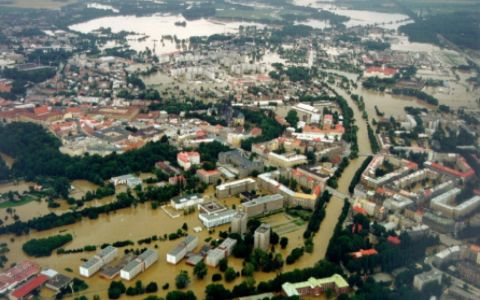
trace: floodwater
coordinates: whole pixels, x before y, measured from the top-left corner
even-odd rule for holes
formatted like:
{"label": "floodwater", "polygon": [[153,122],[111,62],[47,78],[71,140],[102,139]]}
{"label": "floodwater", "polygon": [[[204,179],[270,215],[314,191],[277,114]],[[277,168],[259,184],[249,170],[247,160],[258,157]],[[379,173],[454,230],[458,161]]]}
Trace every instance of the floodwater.
{"label": "floodwater", "polygon": [[395,30],[402,25],[414,22],[406,15],[395,13],[389,13],[377,12],[362,10],[356,10],[350,9],[329,3],[325,2],[334,2],[332,1],[301,0],[294,0],[294,4],[302,6],[309,6],[334,13],[338,15],[345,16],[351,19],[344,24],[348,27],[361,26],[373,26],[373,25],[387,29]]}
{"label": "floodwater", "polygon": [[[112,32],[117,33],[121,31],[133,32],[138,35],[128,37],[128,43],[131,48],[137,51],[144,51],[147,47],[150,49],[155,49],[157,54],[171,53],[180,50],[181,43],[177,43],[172,39],[165,38],[166,36],[177,37],[180,41],[185,40],[188,46],[188,39],[193,36],[209,36],[215,34],[224,34],[237,32],[240,26],[255,25],[258,27],[264,27],[264,25],[254,23],[242,22],[229,22],[204,19],[189,21],[179,15],[175,15],[155,14],[156,15],[139,17],[133,16],[115,16],[99,18],[82,23],[73,25],[69,27],[72,30],[84,33],[89,33],[102,27],[111,28]],[[174,22],[186,22],[187,26],[176,26]]]}
{"label": "floodwater", "polygon": [[[32,238],[39,238],[61,233],[71,233],[75,239],[64,248],[71,249],[83,247],[87,245],[99,245],[127,239],[134,241],[154,235],[162,236],[174,232],[181,227],[185,221],[189,227],[188,233],[199,236],[199,246],[203,244],[205,239],[209,237],[217,238],[220,230],[228,230],[229,225],[224,225],[216,228],[214,233],[210,235],[206,229],[199,233],[193,233],[193,228],[202,224],[195,213],[173,219],[159,208],[153,211],[149,203],[130,208],[117,211],[108,215],[102,215],[96,220],[84,219],[78,223],[40,232],[33,232],[26,236],[16,237],[12,235],[1,236],[1,240],[7,241],[10,251],[7,256],[10,262],[32,259],[26,256],[21,249],[23,243]],[[168,282],[170,286],[170,290],[174,289],[175,276],[182,270],[187,270],[192,280],[188,288],[192,290],[201,298],[207,285],[211,283],[211,275],[220,271],[210,267],[206,278],[202,280],[195,279],[192,274],[193,268],[182,262],[175,266],[166,263],[165,258],[167,252],[177,244],[180,240],[174,241],[160,241],[147,245],[138,246],[138,248],[158,246],[159,260],[150,268],[136,278],[146,284],[151,281],[155,281],[160,286]],[[315,246],[313,254],[306,253],[295,265],[285,265],[282,271],[289,271],[295,268],[303,268],[311,266],[324,257],[327,247],[343,205],[343,199],[332,198],[327,207],[327,215],[314,239]],[[88,258],[94,253],[76,253],[78,254],[54,255],[49,257],[33,259],[44,268],[52,268],[69,275],[78,276],[78,267],[82,264],[82,259]],[[292,249],[303,245],[302,235],[306,224],[298,224],[292,228],[279,234],[289,238],[289,244],[286,250],[276,249],[285,259]],[[88,296],[99,295],[105,300],[110,280],[101,279],[98,274],[85,280],[90,287],[83,293]],[[27,219],[50,212],[46,206],[46,202],[32,202],[23,206],[17,207],[16,211],[23,219]],[[265,218],[261,221],[271,224],[273,228],[280,228],[284,225],[289,228],[293,221],[291,217],[283,213],[279,213]],[[84,193],[88,190],[96,189],[95,185],[85,181],[74,181],[75,188],[73,193]],[[254,276],[257,283],[274,277],[276,272],[268,273],[257,272]],[[242,268],[242,260],[229,257],[229,265],[239,272]],[[239,198],[228,198],[220,201],[226,206],[239,205]],[[230,289],[244,279],[238,278],[231,283],[220,282]],[[346,189],[351,178],[342,178],[339,183]],[[213,193],[213,187],[205,193],[209,195]],[[126,282],[126,286],[133,285],[135,281]],[[73,273],[66,272],[65,268],[71,268]],[[169,292],[161,290],[160,295]],[[143,299],[143,295],[133,299]]]}

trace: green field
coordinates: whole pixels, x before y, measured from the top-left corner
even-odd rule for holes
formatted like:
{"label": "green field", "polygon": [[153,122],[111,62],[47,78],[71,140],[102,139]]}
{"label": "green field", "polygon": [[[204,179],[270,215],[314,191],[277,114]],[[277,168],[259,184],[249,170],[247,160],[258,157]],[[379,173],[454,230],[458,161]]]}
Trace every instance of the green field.
{"label": "green field", "polygon": [[0,203],[0,209],[4,209],[6,208],[20,206],[29,203],[29,202],[37,200],[38,198],[31,195],[24,195],[26,196],[22,196],[22,198],[18,201],[7,201]]}
{"label": "green field", "polygon": [[70,4],[77,2],[77,0],[0,0],[0,6],[4,6],[22,8],[45,9],[59,9],[64,6]]}

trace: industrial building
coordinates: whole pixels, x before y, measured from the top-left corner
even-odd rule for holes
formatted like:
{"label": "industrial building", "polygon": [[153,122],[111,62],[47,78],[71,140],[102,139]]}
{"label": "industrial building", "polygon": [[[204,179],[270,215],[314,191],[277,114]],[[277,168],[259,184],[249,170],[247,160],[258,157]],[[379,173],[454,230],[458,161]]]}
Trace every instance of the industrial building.
{"label": "industrial building", "polygon": [[166,258],[167,262],[172,264],[176,264],[182,260],[188,252],[192,251],[198,244],[198,237],[194,236],[187,236],[184,240],[166,254]]}
{"label": "industrial building", "polygon": [[158,255],[157,251],[151,249],[147,249],[135,259],[126,265],[120,272],[120,277],[126,280],[130,280],[136,277],[140,273],[144,271],[148,268],[155,262],[158,260]]}
{"label": "industrial building", "polygon": [[242,203],[241,207],[246,214],[248,218],[253,218],[259,216],[268,214],[283,209],[284,203],[284,197],[280,194],[274,194],[272,195],[268,195],[254,199],[250,201]]}
{"label": "industrial building", "polygon": [[256,181],[252,178],[246,178],[232,181],[216,186],[216,190],[215,194],[217,198],[221,199],[233,196],[243,192],[249,192],[255,190],[256,186]]}
{"label": "industrial building", "polygon": [[118,176],[116,177],[112,177],[110,180],[110,182],[114,184],[115,186],[125,184],[129,187],[132,188],[138,185],[140,185],[142,184],[142,180],[136,176],[131,174],[127,174],[127,175]]}
{"label": "industrial building", "polygon": [[100,251],[100,252],[84,263],[79,267],[79,271],[81,276],[89,277],[99,271],[101,267],[110,262],[117,256],[118,249],[112,246],[108,246]]}
{"label": "industrial building", "polygon": [[267,224],[263,223],[255,230],[254,235],[254,248],[257,249],[267,250],[269,248],[270,244],[270,238],[271,226]]}

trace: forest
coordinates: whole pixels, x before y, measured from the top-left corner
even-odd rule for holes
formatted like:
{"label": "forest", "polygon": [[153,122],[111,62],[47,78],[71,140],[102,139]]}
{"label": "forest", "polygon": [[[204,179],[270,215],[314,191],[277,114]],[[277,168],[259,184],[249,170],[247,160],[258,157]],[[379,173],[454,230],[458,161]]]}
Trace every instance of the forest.
{"label": "forest", "polygon": [[113,153],[104,157],[96,155],[87,155],[79,157],[73,157],[63,154],[59,151],[60,141],[40,126],[32,123],[16,122],[0,126],[0,151],[11,156],[16,159],[11,172],[13,176],[18,178],[23,177],[31,181],[38,176],[63,177],[70,179],[85,179],[98,184],[111,177],[136,172],[142,172],[151,171],[156,161],[167,160],[175,164],[177,150],[165,140],[148,144],[139,149],[122,154]]}

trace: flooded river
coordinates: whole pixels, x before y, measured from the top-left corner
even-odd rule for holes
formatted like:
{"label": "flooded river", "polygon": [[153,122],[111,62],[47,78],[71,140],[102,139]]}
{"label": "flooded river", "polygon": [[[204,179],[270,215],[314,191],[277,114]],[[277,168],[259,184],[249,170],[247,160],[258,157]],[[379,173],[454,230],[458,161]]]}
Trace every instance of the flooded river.
{"label": "flooded river", "polygon": [[[179,50],[177,43],[173,40],[165,37],[168,36],[175,37],[181,40],[186,40],[186,45],[188,45],[188,39],[193,36],[209,36],[215,34],[222,34],[238,32],[239,26],[254,25],[258,27],[264,27],[264,25],[254,23],[242,22],[233,22],[217,21],[206,19],[201,19],[192,21],[188,21],[180,15],[172,15],[154,14],[156,15],[139,17],[133,16],[115,16],[99,18],[82,23],[70,26],[70,29],[78,32],[87,33],[97,30],[103,27],[107,28],[111,28],[112,32],[117,33],[121,31],[134,32],[140,36],[129,36],[128,43],[131,48],[137,51],[144,51],[147,47],[152,50],[156,44],[155,50],[157,54],[171,53]],[[177,22],[186,22],[187,26],[178,26],[174,24]]]}

